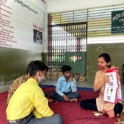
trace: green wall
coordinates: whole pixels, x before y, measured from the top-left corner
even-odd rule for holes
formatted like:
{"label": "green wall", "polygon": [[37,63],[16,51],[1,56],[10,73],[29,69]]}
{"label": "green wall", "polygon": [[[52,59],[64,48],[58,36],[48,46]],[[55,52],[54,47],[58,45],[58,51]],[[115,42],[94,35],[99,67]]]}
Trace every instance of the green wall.
{"label": "green wall", "polygon": [[48,64],[47,61],[48,53],[42,53],[42,61],[45,62],[43,63],[47,65]]}
{"label": "green wall", "polygon": [[95,76],[96,71],[98,70],[97,65],[97,60],[98,56],[102,53],[106,53],[110,54],[112,64],[111,62],[111,65],[119,67],[119,71],[121,74],[121,81],[122,79],[122,66],[124,63],[124,43],[119,43],[117,44],[88,44],[87,47],[87,70],[86,68],[87,72],[87,80],[89,81],[93,81]]}
{"label": "green wall", "polygon": [[[40,53],[29,51],[15,49],[9,48],[0,47],[0,85],[4,85],[8,84],[8,82],[14,79],[23,74],[25,74],[28,63],[32,60],[41,60],[42,58],[41,56],[43,56],[43,62],[46,64],[47,62],[47,53]],[[121,44],[88,44],[87,47],[86,65],[86,72],[87,80],[90,81],[94,81],[94,77],[97,70],[98,70],[97,65],[97,58],[101,53],[105,52],[111,55],[112,65],[117,66],[119,67],[119,71],[121,74],[122,77],[122,66],[124,63],[124,44],[120,43]]]}
{"label": "green wall", "polygon": [[14,49],[10,48],[0,47],[0,85],[4,85],[8,84],[9,81],[14,79],[26,73],[26,69],[29,62],[33,60],[39,60],[43,59],[40,57],[42,56],[41,53],[40,53],[29,51]]}

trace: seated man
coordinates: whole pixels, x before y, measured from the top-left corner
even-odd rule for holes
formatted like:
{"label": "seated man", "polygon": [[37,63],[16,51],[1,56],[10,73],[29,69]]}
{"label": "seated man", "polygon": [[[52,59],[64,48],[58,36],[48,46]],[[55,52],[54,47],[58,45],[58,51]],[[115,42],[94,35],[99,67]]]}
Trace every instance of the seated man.
{"label": "seated man", "polygon": [[7,118],[9,124],[63,124],[63,120],[61,116],[57,114],[54,114],[54,113],[50,108],[48,105],[48,101],[44,94],[42,90],[38,85],[38,80],[39,80],[43,77],[44,77],[45,66],[44,65],[41,61],[32,61],[28,66],[29,73],[30,77],[25,83],[21,84],[18,88],[14,93],[10,100],[6,110]]}
{"label": "seated man", "polygon": [[77,97],[78,99],[80,95],[78,91],[77,93],[76,82],[75,80],[72,76],[71,71],[71,67],[67,65],[64,65],[62,68],[63,76],[61,76],[58,80],[56,90],[56,92],[52,92],[50,95],[51,98],[57,101],[72,101],[77,102]]}
{"label": "seated man", "polygon": [[[14,93],[20,85],[28,80],[29,77],[30,79],[30,75],[28,74],[29,72],[29,68],[27,68],[27,74],[20,77],[14,80],[9,89],[8,94],[7,103],[8,105],[9,101]],[[44,74],[45,76],[47,72],[48,71],[48,67],[45,65],[44,64],[45,68],[45,71],[43,72]],[[46,76],[42,77],[38,82],[40,83],[47,78],[44,77]],[[45,93],[44,91],[46,98],[48,96],[46,91]],[[49,102],[52,102],[52,100],[49,100]]]}

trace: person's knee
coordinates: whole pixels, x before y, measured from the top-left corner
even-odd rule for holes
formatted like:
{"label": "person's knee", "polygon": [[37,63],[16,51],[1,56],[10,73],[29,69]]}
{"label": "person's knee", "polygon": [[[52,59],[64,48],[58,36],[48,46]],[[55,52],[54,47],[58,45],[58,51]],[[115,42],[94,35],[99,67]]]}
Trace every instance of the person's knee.
{"label": "person's knee", "polygon": [[45,97],[48,97],[48,94],[45,90],[44,93]]}
{"label": "person's knee", "polygon": [[76,92],[76,98],[79,98],[80,97],[80,93],[78,92]]}
{"label": "person's knee", "polygon": [[85,100],[83,100],[80,102],[80,106],[84,109],[86,109],[86,104]]}
{"label": "person's knee", "polygon": [[56,120],[55,124],[63,124],[63,120],[62,116],[61,116],[58,114],[54,114],[55,118],[55,122]]}
{"label": "person's knee", "polygon": [[72,95],[73,93],[73,98],[79,98],[80,97],[80,93],[78,92],[73,92]]}
{"label": "person's knee", "polygon": [[123,108],[122,104],[121,103],[117,103],[115,106],[114,110],[116,115],[117,114],[118,114],[122,112]]}
{"label": "person's knee", "polygon": [[49,97],[50,95],[50,98],[54,98],[55,92],[51,92],[53,93],[50,93]]}

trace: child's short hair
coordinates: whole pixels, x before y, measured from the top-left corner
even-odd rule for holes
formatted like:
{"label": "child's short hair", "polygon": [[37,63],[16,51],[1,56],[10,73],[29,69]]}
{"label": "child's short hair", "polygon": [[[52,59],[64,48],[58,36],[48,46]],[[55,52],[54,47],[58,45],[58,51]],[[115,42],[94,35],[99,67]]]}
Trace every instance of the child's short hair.
{"label": "child's short hair", "polygon": [[72,68],[71,67],[67,65],[63,65],[62,70],[63,73],[67,71],[71,71]]}
{"label": "child's short hair", "polygon": [[35,60],[37,61],[31,61],[28,65],[27,70],[27,74],[29,74],[31,76],[35,76],[38,71],[42,71],[43,72],[46,68],[43,62],[39,60]]}

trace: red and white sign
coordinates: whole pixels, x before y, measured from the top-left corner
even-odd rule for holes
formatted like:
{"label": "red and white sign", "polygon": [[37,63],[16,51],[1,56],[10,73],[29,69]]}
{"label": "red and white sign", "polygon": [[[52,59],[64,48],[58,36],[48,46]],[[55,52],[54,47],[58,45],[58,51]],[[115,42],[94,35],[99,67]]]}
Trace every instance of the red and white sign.
{"label": "red and white sign", "polygon": [[104,97],[104,101],[116,104],[117,100],[119,100],[120,98],[120,101],[122,96],[121,95],[121,89],[120,82],[117,75],[118,71],[118,68],[114,68],[114,69],[107,70],[105,75],[109,76],[110,82],[106,82],[105,84]]}

